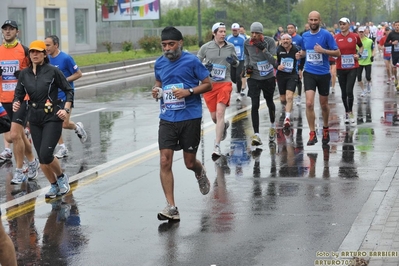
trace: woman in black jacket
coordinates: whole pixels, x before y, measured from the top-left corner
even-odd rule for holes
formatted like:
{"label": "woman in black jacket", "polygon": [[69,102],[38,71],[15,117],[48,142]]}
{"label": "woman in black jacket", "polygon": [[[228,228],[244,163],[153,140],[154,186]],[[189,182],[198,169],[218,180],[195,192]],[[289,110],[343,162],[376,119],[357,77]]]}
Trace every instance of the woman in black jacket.
{"label": "woman in black jacket", "polygon": [[[46,47],[44,41],[36,40],[31,43],[29,47],[29,67],[21,71],[15,91],[15,97],[13,105],[13,111],[15,112],[19,109],[26,94],[29,96],[29,115],[28,120],[30,124],[30,129],[33,142],[38,155],[41,168],[44,174],[51,184],[50,191],[44,196],[47,198],[54,198],[68,193],[70,189],[69,182],[67,175],[62,172],[59,161],[53,154],[55,148],[62,132],[62,125],[63,121],[67,116],[70,110],[74,95],[73,90],[63,74],[58,68],[49,64],[49,60],[46,53]],[[63,109],[58,100],[58,87],[66,93],[66,101]]]}

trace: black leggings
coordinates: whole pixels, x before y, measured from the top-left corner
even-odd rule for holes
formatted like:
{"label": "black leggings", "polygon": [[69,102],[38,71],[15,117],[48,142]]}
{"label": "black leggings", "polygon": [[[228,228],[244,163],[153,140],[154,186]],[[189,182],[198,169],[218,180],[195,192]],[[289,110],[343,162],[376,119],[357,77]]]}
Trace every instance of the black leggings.
{"label": "black leggings", "polygon": [[54,150],[57,144],[62,132],[62,121],[52,122],[54,121],[50,121],[44,123],[40,125],[30,123],[30,127],[31,135],[36,151],[38,155],[39,161],[42,164],[50,164],[54,159]]}
{"label": "black leggings", "polygon": [[242,73],[244,66],[244,60],[240,60],[239,63],[240,64],[236,67],[231,67],[231,76],[232,82],[236,84],[236,89],[237,93],[240,93],[242,88]]}
{"label": "black leggings", "polygon": [[248,95],[251,99],[252,103],[251,114],[252,122],[254,133],[259,133],[259,114],[260,100],[260,96],[261,90],[268,106],[269,112],[269,117],[272,124],[275,122],[275,105],[273,99],[275,88],[275,77],[269,79],[263,80],[256,80],[249,78],[247,82],[249,88]]}
{"label": "black leggings", "polygon": [[353,105],[354,101],[354,96],[353,92],[355,81],[356,83],[357,69],[355,68],[353,69],[337,69],[337,74],[341,91],[343,104],[344,104],[346,114],[347,113],[352,112]]}

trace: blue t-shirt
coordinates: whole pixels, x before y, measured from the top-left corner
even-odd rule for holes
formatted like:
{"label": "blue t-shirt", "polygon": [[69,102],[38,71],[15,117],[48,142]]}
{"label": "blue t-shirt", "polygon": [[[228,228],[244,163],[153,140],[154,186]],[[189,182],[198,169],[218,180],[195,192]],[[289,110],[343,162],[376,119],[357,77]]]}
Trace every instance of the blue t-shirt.
{"label": "blue t-shirt", "polygon": [[234,45],[238,60],[242,61],[245,60],[244,47],[244,43],[246,39],[246,36],[242,34],[235,36],[232,34],[231,34],[225,38],[226,41],[231,43]]}
{"label": "blue t-shirt", "polygon": [[303,45],[303,41],[302,36],[298,35],[300,34],[295,34],[295,36],[291,36],[292,38],[292,44],[294,45],[299,49],[297,50],[301,50]]}
{"label": "blue t-shirt", "polygon": [[307,31],[302,35],[303,41],[303,45],[302,50],[306,50],[306,61],[304,67],[304,71],[312,74],[321,75],[329,74],[330,72],[329,55],[325,54],[318,53],[314,51],[314,47],[317,43],[323,48],[329,50],[337,50],[338,48],[335,40],[329,31],[324,29],[320,29],[318,33],[311,33],[311,31]]}
{"label": "blue t-shirt", "polygon": [[200,118],[202,117],[202,104],[200,95],[196,94],[186,97],[180,100],[174,97],[172,91],[175,89],[190,89],[198,86],[200,82],[209,76],[209,72],[196,56],[187,52],[182,52],[180,58],[175,61],[170,61],[167,57],[162,56],[157,59],[154,66],[155,72],[155,80],[162,82],[163,98],[160,99],[160,119],[172,122],[177,122]]}
{"label": "blue t-shirt", "polygon": [[[50,64],[54,65],[62,71],[65,77],[68,77],[72,75],[78,71],[79,69],[75,62],[71,56],[61,51],[60,52],[56,57],[53,57],[49,55]],[[66,100],[65,92],[59,89],[58,92],[58,99]],[[72,88],[74,89],[74,85],[73,82],[69,82]]]}

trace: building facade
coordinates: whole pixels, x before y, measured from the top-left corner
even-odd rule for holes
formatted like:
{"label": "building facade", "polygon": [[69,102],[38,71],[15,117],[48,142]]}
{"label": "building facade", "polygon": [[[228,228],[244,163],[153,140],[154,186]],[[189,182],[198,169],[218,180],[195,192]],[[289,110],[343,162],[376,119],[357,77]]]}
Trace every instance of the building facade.
{"label": "building facade", "polygon": [[96,32],[96,10],[95,1],[91,0],[0,0],[0,21],[1,25],[7,19],[15,20],[19,28],[19,39],[24,45],[28,46],[31,41],[38,39],[44,40],[47,35],[57,35],[60,39],[60,49],[71,54],[87,53],[96,52],[97,47]]}

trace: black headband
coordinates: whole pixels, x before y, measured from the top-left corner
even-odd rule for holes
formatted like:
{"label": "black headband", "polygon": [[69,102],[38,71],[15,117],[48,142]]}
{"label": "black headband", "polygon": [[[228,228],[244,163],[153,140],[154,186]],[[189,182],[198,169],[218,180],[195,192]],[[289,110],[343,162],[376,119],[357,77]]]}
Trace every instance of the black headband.
{"label": "black headband", "polygon": [[183,37],[181,32],[174,27],[167,27],[163,29],[161,35],[161,39],[162,41],[167,40],[183,40]]}

